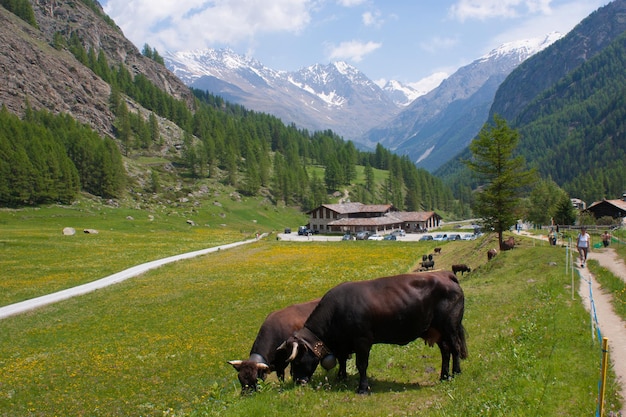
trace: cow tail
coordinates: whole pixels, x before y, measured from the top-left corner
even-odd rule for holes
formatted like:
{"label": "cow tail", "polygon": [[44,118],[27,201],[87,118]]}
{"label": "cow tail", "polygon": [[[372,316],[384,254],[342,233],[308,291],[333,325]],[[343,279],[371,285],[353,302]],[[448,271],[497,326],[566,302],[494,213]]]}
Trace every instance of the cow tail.
{"label": "cow tail", "polygon": [[468,356],[468,353],[466,341],[466,332],[464,326],[460,324],[458,329],[457,336],[457,340],[454,341],[455,346],[460,358],[465,360]]}

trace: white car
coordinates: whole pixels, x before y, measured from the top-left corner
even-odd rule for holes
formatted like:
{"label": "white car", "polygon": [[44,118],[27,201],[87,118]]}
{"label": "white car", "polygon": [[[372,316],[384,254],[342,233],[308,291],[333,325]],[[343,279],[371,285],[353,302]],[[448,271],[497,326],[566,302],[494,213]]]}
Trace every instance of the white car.
{"label": "white car", "polygon": [[448,237],[447,234],[436,234],[433,238],[434,241],[443,241],[447,240]]}
{"label": "white car", "polygon": [[384,240],[384,237],[382,235],[376,234],[372,234],[374,235],[369,236],[368,240]]}

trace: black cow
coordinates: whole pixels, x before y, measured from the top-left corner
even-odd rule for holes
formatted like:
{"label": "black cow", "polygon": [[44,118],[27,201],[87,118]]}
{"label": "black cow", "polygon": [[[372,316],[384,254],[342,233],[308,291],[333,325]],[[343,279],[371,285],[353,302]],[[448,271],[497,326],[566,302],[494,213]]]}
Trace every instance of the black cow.
{"label": "black cow", "polygon": [[429,261],[424,261],[420,264],[422,268],[426,270],[430,269],[434,269],[434,264],[435,264],[433,260],[427,260]]}
{"label": "black cow", "polygon": [[463,276],[464,275],[464,271],[470,273],[472,269],[465,264],[456,264],[451,266],[452,271],[456,276],[457,272],[461,272]]}
{"label": "black cow", "polygon": [[245,360],[234,360],[229,362],[238,372],[238,378],[242,387],[242,393],[256,390],[258,379],[264,380],[269,373],[275,371],[280,380],[284,380],[284,371],[289,364],[286,360],[289,355],[276,351],[280,344],[286,339],[302,328],[305,322],[320,300],[316,299],[305,303],[292,305],[269,314],[261,326],[250,352],[249,359]]}
{"label": "black cow", "polygon": [[289,351],[293,378],[298,382],[307,382],[312,376],[319,361],[323,364],[333,354],[340,362],[338,378],[347,378],[346,362],[350,354],[356,353],[356,364],[360,377],[357,393],[368,393],[367,371],[371,345],[380,343],[404,345],[418,338],[422,338],[431,346],[436,343],[440,348],[442,359],[440,380],[449,379],[449,362],[452,355],[453,374],[461,373],[460,360],[467,357],[465,333],[462,323],[464,308],[464,294],[455,275],[449,271],[439,271],[408,274],[380,278],[369,281],[349,282],[338,285],[326,293],[301,330],[283,344],[279,349]]}

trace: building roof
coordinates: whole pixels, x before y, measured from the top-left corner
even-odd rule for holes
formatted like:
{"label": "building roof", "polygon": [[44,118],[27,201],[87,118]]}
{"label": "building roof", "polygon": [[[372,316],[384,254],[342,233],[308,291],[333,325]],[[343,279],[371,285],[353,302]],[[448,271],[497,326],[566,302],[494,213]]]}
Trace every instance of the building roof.
{"label": "building roof", "polygon": [[426,221],[434,216],[440,217],[433,211],[429,211],[427,212],[394,212],[391,216],[398,218],[401,222],[422,222]]}
{"label": "building roof", "polygon": [[438,216],[435,212],[429,211],[431,212],[397,212],[389,213],[383,216],[367,218],[346,218],[338,219],[328,223],[331,226],[379,226],[402,223],[409,222],[424,222],[434,216]]}
{"label": "building roof", "polygon": [[386,216],[379,216],[381,217],[359,218],[344,218],[335,220],[328,223],[329,226],[340,226],[344,227],[357,226],[364,227],[362,226],[372,227],[389,225],[401,222],[396,219],[392,219]]}
{"label": "building roof", "polygon": [[600,206],[611,205],[622,211],[626,212],[626,201],[622,200],[623,199],[607,200],[605,200],[607,199],[595,202],[588,207],[587,210],[593,212],[594,207],[595,208],[599,208]]}
{"label": "building roof", "polygon": [[[372,205],[368,205],[358,202],[353,203],[331,204],[324,204],[320,207],[324,207],[340,214],[361,213],[383,213],[394,209],[392,204]],[[309,213],[318,209],[318,207],[308,212]]]}

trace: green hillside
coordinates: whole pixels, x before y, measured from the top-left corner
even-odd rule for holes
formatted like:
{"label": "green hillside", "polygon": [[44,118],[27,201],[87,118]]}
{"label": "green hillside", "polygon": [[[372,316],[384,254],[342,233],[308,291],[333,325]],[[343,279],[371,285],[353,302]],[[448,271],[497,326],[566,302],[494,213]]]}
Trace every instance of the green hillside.
{"label": "green hillside", "polygon": [[[35,25],[25,23],[0,7],[3,28],[0,35],[10,40],[18,36],[21,47],[52,59],[45,60],[51,67],[37,75],[44,78],[58,70],[70,78],[61,83],[50,99],[60,103],[42,108],[42,103],[25,95],[20,102],[20,90],[5,95],[12,100],[1,101],[0,158],[0,206],[17,207],[54,203],[71,203],[81,191],[106,199],[129,199],[139,204],[163,204],[201,193],[210,199],[211,191],[223,186],[244,196],[265,198],[273,205],[284,205],[307,210],[334,199],[337,192],[354,201],[361,200],[371,203],[391,203],[403,211],[440,210],[461,215],[469,210],[456,202],[450,189],[426,171],[418,169],[407,159],[378,146],[375,152],[361,151],[331,131],[310,132],[284,123],[275,117],[251,111],[207,93],[188,89],[165,68],[158,52],[147,45],[140,54],[94,1],[85,0],[77,3],[68,1],[56,2],[57,13],[51,16],[40,4],[21,3],[37,21]],[[95,79],[101,91],[109,90],[107,96],[95,96],[92,91],[68,91],[67,84],[82,84]],[[73,108],[65,104],[77,101],[86,105],[89,111],[75,114],[49,110],[53,108]],[[364,170],[384,171],[383,178],[356,177],[359,165]],[[7,68],[25,83],[32,82],[23,70]],[[62,9],[76,22],[70,29],[65,26]],[[95,24],[100,28],[95,32],[86,28]],[[89,119],[87,123],[76,121],[78,116]],[[23,54],[16,54],[14,61],[19,62]],[[119,47],[126,48],[124,60]],[[323,167],[322,171],[312,170],[312,166]],[[74,69],[68,73],[63,69],[69,66]]]}

